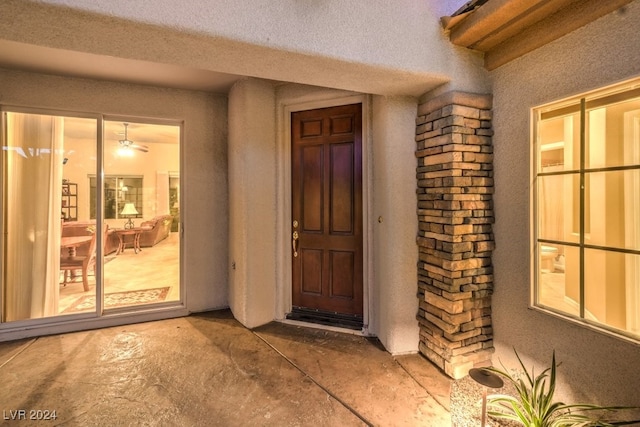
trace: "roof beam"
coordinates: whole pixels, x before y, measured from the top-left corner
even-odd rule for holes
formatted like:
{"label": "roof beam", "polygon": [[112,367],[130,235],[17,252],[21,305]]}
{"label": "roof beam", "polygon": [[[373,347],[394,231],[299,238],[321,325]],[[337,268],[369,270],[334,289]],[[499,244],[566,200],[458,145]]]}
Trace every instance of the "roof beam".
{"label": "roof beam", "polygon": [[485,67],[491,70],[569,33],[629,3],[634,0],[490,0],[472,12],[442,20],[449,23],[446,29],[450,28],[450,40],[457,45],[485,52]]}
{"label": "roof beam", "polygon": [[553,41],[607,14],[612,12],[634,0],[580,0],[564,8],[531,26],[524,29],[516,36],[507,39],[487,51],[485,55],[485,66],[488,70],[492,70],[506,63]]}

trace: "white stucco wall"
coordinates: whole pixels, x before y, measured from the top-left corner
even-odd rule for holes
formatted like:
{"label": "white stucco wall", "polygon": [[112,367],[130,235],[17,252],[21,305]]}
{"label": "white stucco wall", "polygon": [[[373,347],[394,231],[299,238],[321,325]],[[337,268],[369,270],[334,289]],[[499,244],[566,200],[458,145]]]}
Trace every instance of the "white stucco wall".
{"label": "white stucco wall", "polygon": [[416,297],[418,250],[416,244],[418,221],[416,210],[416,183],[415,128],[417,100],[413,98],[393,98],[374,96],[372,109],[373,125],[373,209],[372,213],[374,282],[374,305],[376,313],[377,336],[388,351],[394,354],[418,352],[419,329],[416,317],[418,302]]}
{"label": "white stucco wall", "polygon": [[553,349],[562,365],[559,369],[563,379],[562,395],[574,396],[575,400],[593,403],[639,405],[638,387],[640,376],[637,364],[640,359],[640,346],[585,328],[529,308],[531,264],[530,215],[530,108],[640,75],[640,33],[637,26],[640,21],[640,1],[636,0],[621,11],[608,15],[550,44],[499,68],[492,73],[494,91],[495,203],[496,222],[494,226],[496,245],[493,260],[495,272],[495,293],[493,299],[494,342],[497,350],[493,363],[500,360],[514,367],[513,346],[528,362],[549,366]]}
{"label": "white stucco wall", "polygon": [[184,242],[183,284],[187,290],[187,310],[194,312],[227,306],[227,220],[228,216],[227,195],[227,99],[223,97],[202,92],[194,92],[33,74],[0,69],[0,104],[78,112],[99,113],[122,116],[144,117],[184,121],[184,139],[181,181],[185,191],[181,200],[183,207],[181,220],[185,223]]}
{"label": "white stucco wall", "polygon": [[169,64],[192,68],[385,95],[419,95],[452,81],[450,89],[468,90],[473,86],[485,84],[485,74],[480,66],[469,70],[468,65],[481,65],[481,57],[476,53],[451,46],[440,25],[439,18],[455,10],[464,1],[408,0],[379,2],[327,0],[318,1],[280,0],[237,1],[231,0],[177,2],[173,0],[157,0],[152,2],[73,0],[47,0],[40,2],[4,0],[0,17],[0,39],[65,50]]}
{"label": "white stucco wall", "polygon": [[275,89],[272,83],[255,79],[245,79],[236,83],[229,93],[229,195],[230,199],[229,246],[230,273],[229,288],[229,305],[236,319],[249,328],[256,327],[274,320],[276,300],[276,265],[277,261],[276,240],[276,160]]}

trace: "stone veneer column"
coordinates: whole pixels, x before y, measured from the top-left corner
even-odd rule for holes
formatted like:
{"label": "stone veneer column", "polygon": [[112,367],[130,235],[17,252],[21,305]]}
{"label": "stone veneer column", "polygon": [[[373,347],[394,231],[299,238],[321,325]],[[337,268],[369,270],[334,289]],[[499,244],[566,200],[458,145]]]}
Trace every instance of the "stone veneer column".
{"label": "stone veneer column", "polygon": [[492,230],[493,216],[492,196],[493,190],[493,166],[491,118],[491,96],[456,92],[449,92],[420,105],[416,122],[418,202],[419,232],[417,240],[419,248],[418,281],[420,340],[420,352],[455,379],[464,377],[471,367],[489,365],[493,350],[491,319],[492,268],[491,255],[494,245]]}

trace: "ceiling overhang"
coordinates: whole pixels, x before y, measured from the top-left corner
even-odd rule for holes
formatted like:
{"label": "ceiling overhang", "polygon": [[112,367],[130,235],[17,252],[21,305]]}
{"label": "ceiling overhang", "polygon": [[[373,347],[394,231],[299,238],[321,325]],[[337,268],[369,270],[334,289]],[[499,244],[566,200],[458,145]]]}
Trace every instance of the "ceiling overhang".
{"label": "ceiling overhang", "polygon": [[449,32],[451,42],[459,46],[485,52],[485,68],[492,70],[508,62],[549,43],[593,21],[622,7],[634,0],[472,0],[451,16],[442,18],[443,25]]}

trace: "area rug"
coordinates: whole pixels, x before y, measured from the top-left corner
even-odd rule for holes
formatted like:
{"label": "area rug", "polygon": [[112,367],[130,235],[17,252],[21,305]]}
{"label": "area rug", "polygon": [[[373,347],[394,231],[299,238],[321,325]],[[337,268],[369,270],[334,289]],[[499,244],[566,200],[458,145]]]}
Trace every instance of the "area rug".
{"label": "area rug", "polygon": [[[147,304],[156,303],[164,301],[171,287],[158,288],[130,291],[110,293],[106,293],[104,297],[104,308],[106,309],[124,306]],[[70,306],[62,312],[66,313],[88,311],[93,311],[95,308],[95,295],[87,295],[81,297]]]}

